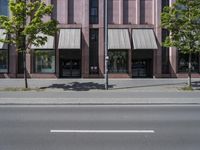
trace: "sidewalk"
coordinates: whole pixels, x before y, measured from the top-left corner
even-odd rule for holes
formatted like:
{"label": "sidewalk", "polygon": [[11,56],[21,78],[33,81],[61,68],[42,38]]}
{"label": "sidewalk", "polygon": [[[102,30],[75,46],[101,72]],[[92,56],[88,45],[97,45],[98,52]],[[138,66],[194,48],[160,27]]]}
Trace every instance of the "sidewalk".
{"label": "sidewalk", "polygon": [[[28,79],[29,87],[42,89],[38,91],[22,91],[18,92],[4,91],[0,90],[0,104],[16,104],[34,104],[43,105],[41,104],[49,105],[61,105],[65,104],[78,105],[115,105],[146,104],[200,104],[200,84],[199,79],[193,79],[193,85],[195,89],[194,91],[184,91],[180,89],[186,85],[187,79],[109,79],[109,90],[104,90],[104,79]],[[24,87],[24,79],[0,79],[0,89],[3,89],[13,87]]]}

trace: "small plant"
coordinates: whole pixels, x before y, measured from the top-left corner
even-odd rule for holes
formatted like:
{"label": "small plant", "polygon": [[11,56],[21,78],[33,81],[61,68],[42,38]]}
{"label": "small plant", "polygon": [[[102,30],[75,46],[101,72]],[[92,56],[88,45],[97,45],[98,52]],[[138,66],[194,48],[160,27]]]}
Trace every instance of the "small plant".
{"label": "small plant", "polygon": [[192,86],[186,86],[180,89],[183,89],[181,90],[188,91],[193,91],[193,90]]}
{"label": "small plant", "polygon": [[36,88],[29,88],[15,87],[6,87],[8,88],[4,88],[0,89],[0,91],[14,92],[25,91],[36,91],[37,92],[44,91],[44,89]]}

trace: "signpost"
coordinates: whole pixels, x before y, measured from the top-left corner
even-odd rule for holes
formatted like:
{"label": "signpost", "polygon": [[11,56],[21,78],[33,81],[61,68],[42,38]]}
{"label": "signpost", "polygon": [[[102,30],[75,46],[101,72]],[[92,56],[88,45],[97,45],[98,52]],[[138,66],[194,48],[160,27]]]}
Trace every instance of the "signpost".
{"label": "signpost", "polygon": [[108,59],[109,61],[108,52],[108,4],[107,0],[104,0],[104,34],[105,36],[104,41],[105,57],[105,77],[104,75],[105,81],[105,90],[108,90]]}

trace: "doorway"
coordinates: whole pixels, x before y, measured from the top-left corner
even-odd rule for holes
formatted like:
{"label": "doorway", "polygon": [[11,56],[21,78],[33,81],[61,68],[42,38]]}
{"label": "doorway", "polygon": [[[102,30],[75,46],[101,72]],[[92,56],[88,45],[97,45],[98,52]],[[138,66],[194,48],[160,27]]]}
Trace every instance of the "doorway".
{"label": "doorway", "polygon": [[153,76],[153,50],[136,50],[133,52],[132,61],[132,77],[135,78],[152,78]]}
{"label": "doorway", "polygon": [[80,50],[60,50],[60,77],[63,78],[80,78],[81,76],[81,54]]}

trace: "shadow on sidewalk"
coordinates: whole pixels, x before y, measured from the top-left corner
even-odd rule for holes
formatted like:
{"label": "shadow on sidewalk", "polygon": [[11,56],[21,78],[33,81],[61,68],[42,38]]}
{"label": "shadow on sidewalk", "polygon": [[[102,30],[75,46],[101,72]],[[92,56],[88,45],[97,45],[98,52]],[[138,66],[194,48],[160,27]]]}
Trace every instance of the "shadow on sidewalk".
{"label": "shadow on sidewalk", "polygon": [[196,90],[200,90],[200,81],[194,81],[196,82],[192,82],[192,87],[196,89]]}
{"label": "shadow on sidewalk", "polygon": [[181,82],[183,83],[165,83],[161,84],[160,83],[158,84],[141,85],[129,86],[125,87],[117,87],[110,90],[121,89],[131,89],[144,88],[153,87],[151,88],[156,87],[162,87],[169,86],[182,85],[186,85],[186,82]]}
{"label": "shadow on sidewalk", "polygon": [[[83,91],[96,90],[94,89],[99,90],[103,90],[105,89],[105,85],[103,84],[96,83],[92,82],[86,82],[82,83],[78,82],[71,82],[73,83],[65,84],[53,84],[49,86],[45,87],[41,87],[40,89],[46,89],[50,88],[63,89],[65,91]],[[113,88],[115,86],[113,85],[109,85],[109,88]]]}

